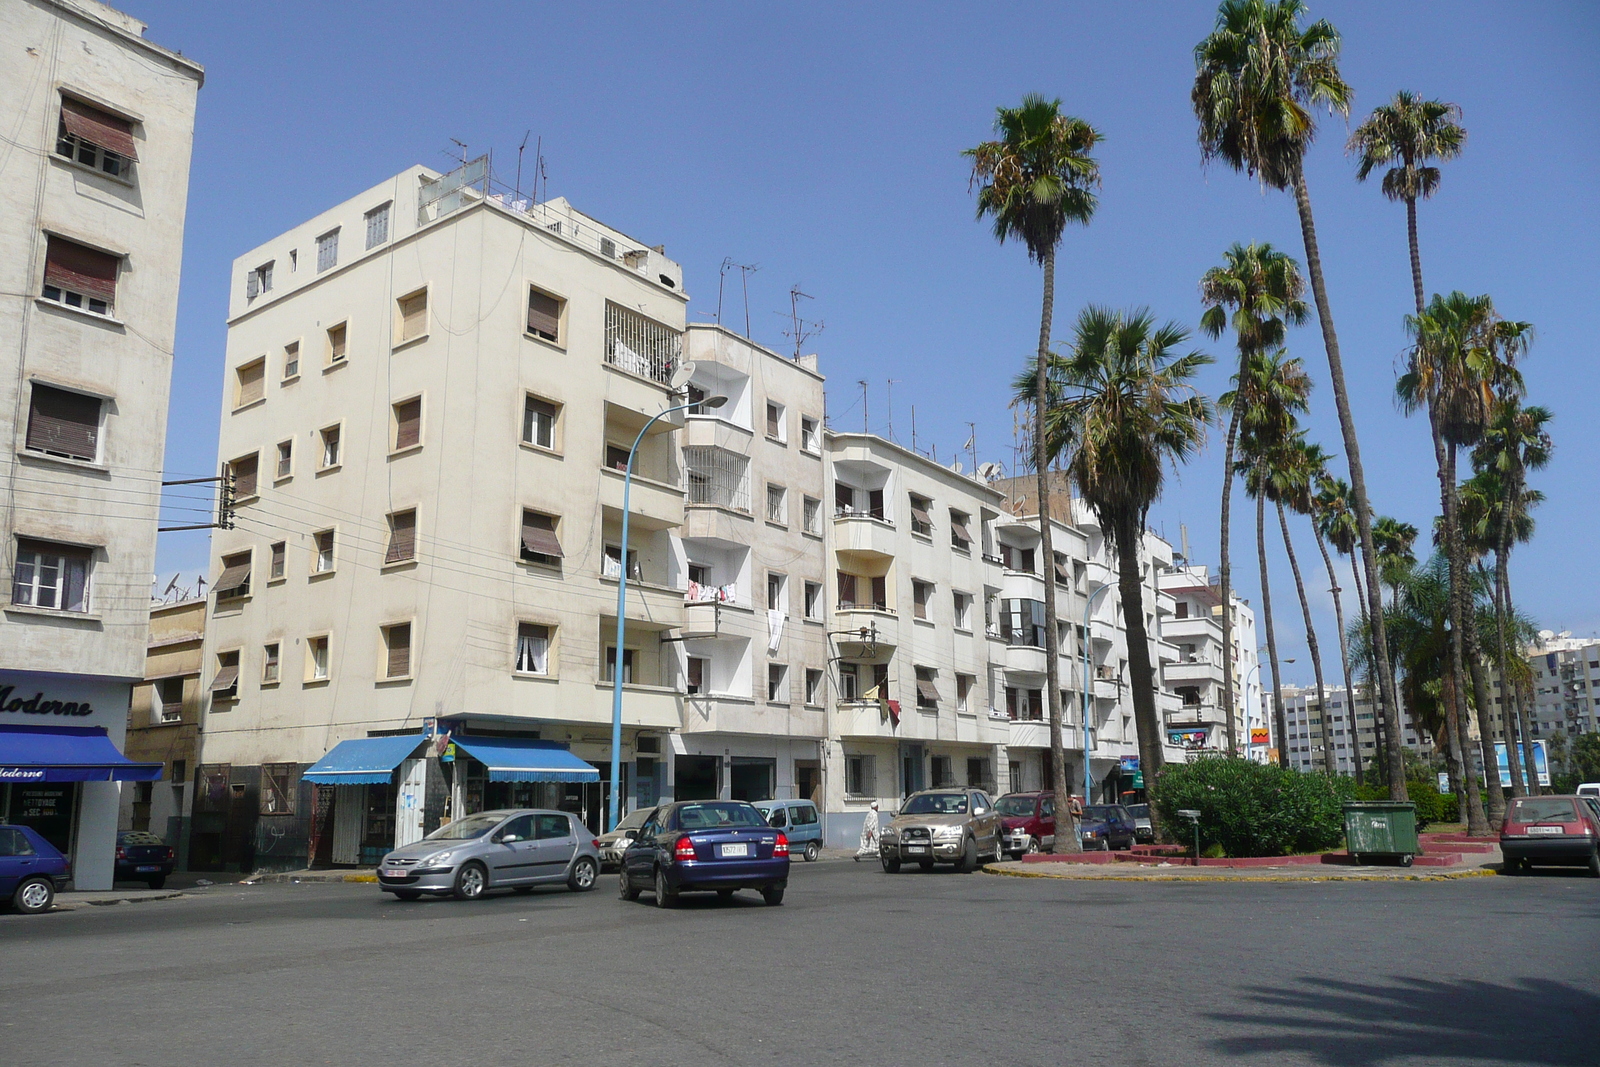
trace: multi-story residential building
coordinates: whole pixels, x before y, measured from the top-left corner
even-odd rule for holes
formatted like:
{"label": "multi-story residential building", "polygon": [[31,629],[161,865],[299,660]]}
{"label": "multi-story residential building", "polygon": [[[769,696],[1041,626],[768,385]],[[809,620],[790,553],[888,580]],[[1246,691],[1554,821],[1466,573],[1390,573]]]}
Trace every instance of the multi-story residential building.
{"label": "multi-story residential building", "polygon": [[[1165,688],[1179,697],[1179,706],[1165,721],[1170,740],[1189,750],[1227,750],[1227,726],[1223,688],[1225,671],[1221,615],[1224,609],[1218,580],[1209,576],[1207,567],[1182,564],[1167,568],[1157,576],[1160,588],[1173,599],[1173,613],[1163,619],[1163,639],[1177,646],[1177,658],[1165,665]],[[1240,753],[1258,761],[1267,761],[1270,749],[1270,727],[1261,714],[1261,683],[1254,611],[1248,602],[1230,590],[1231,631],[1234,654],[1234,730]]]}
{"label": "multi-story residential building", "polygon": [[969,785],[995,791],[1005,789],[1004,756],[1008,726],[991,648],[998,648],[998,637],[986,633],[984,611],[1000,588],[994,527],[1004,498],[998,491],[879,436],[828,432],[825,439],[832,518],[826,525],[832,601],[827,617],[833,703],[824,779],[830,843],[853,844],[871,800],[894,806],[905,793],[932,786]]}
{"label": "multi-story residential building", "polygon": [[[1378,755],[1378,727],[1368,689],[1359,687],[1353,706],[1343,686],[1325,687],[1338,774],[1354,775],[1357,752],[1365,770]],[[1303,771],[1320,771],[1324,769],[1323,750],[1323,716],[1319,707],[1315,688],[1286,685],[1282,687],[1287,731],[1286,747],[1290,766]],[[1434,753],[1433,739],[1417,729],[1409,713],[1402,712],[1402,741],[1407,748],[1426,758]],[[1270,689],[1260,697],[1264,714],[1272,707]],[[1477,738],[1476,723],[1471,725],[1471,736]]]}
{"label": "multi-story residential building", "polygon": [[687,588],[681,647],[684,700],[681,730],[670,734],[675,798],[725,797],[750,800],[805,796],[820,801],[829,698],[825,538],[828,524],[823,426],[823,382],[813,355],[797,361],[779,355],[717,325],[694,324],[687,329],[685,351],[694,368],[687,387],[691,404],[719,395],[728,399],[718,408],[691,408],[682,438],[687,495],[681,541],[682,559],[671,584]]}
{"label": "multi-story residential building", "polygon": [[135,761],[160,764],[164,772],[161,781],[141,781],[122,787],[120,829],[155,832],[178,851],[180,867],[187,861],[187,824],[193,798],[188,774],[197,764],[204,634],[208,599],[202,597],[153,605],[149,611],[149,630],[144,681],[134,687],[127,715],[126,755]]}
{"label": "multi-story residential building", "polygon": [[71,857],[78,888],[110,888],[121,781],[148,778],[160,768],[130,765],[121,752],[131,691],[143,675],[194,116],[203,70],[197,63],[144,38],[144,23],[93,0],[0,0],[0,33],[9,57],[0,67],[0,120],[8,141],[0,162],[0,406],[12,423],[0,442],[0,563],[9,579],[0,632],[0,821],[31,824]]}
{"label": "multi-story residential building", "polygon": [[[214,605],[206,642],[204,746],[190,862],[242,868],[318,861],[360,864],[459,815],[498,806],[564,806],[598,827],[609,777],[613,671],[623,675],[622,783],[630,805],[652,802],[673,786],[665,738],[682,728],[681,663],[687,568],[678,532],[685,521],[679,414],[656,418],[677,406],[686,299],[680,268],[663,254],[555,200],[537,204],[495,193],[482,159],[444,176],[416,166],[270,240],[233,263],[219,459],[234,481],[235,526],[215,536]],[[630,540],[621,545],[626,457],[641,431],[629,500]],[[620,568],[629,574],[624,647],[614,640]]]}
{"label": "multi-story residential building", "polygon": [[1530,727],[1534,737],[1549,737],[1558,732],[1569,736],[1600,731],[1600,640],[1542,631],[1540,645],[1527,651],[1534,690],[1534,712]]}

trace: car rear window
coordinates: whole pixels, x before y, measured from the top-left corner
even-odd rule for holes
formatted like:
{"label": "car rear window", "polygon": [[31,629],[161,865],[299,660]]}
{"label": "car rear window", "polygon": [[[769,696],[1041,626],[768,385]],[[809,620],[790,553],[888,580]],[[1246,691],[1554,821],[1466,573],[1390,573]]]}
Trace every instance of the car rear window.
{"label": "car rear window", "polygon": [[1575,822],[1577,817],[1571,800],[1556,798],[1526,798],[1515,800],[1510,819],[1518,823],[1561,822]]}
{"label": "car rear window", "polygon": [[125,846],[162,845],[166,843],[158,836],[149,832],[129,831],[118,835],[118,844]]}
{"label": "car rear window", "polygon": [[1034,815],[1036,808],[1036,800],[1032,797],[1009,796],[1000,798],[996,803],[995,808],[998,813],[1005,816],[1022,817],[1028,817]]}
{"label": "car rear window", "polygon": [[678,824],[680,829],[687,830],[727,827],[763,827],[767,824],[757,809],[747,803],[723,802],[719,803],[688,804],[678,810]]}

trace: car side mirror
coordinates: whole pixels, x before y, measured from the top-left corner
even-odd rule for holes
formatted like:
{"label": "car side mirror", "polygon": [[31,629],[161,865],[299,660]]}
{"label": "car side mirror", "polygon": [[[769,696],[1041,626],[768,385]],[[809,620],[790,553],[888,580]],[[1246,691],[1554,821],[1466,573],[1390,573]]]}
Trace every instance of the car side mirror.
{"label": "car side mirror", "polygon": [[623,838],[627,841],[634,841],[638,836],[638,831],[630,829],[625,831],[624,830]]}

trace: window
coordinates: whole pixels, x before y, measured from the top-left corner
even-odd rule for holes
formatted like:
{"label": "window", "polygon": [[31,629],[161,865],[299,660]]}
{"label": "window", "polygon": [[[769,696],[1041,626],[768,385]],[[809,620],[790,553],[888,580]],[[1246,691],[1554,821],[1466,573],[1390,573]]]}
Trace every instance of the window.
{"label": "window", "polygon": [[986,788],[989,778],[989,759],[981,757],[968,757],[966,761],[967,783],[969,787],[978,788]]}
{"label": "window", "polygon": [[707,692],[706,681],[709,674],[710,661],[702,657],[689,656],[686,660],[686,694],[691,695],[697,695]]}
{"label": "window", "polygon": [[306,681],[324,681],[330,677],[329,659],[330,639],[326,634],[308,638],[307,645]]}
{"label": "window", "polygon": [[232,481],[235,502],[256,497],[258,493],[258,473],[259,461],[256,453],[233,460],[228,466],[228,472]]}
{"label": "window", "polygon": [[336,229],[316,238],[317,262],[317,268],[319,272],[329,269],[337,265],[338,257],[339,229]]}
{"label": "window", "polygon": [[806,581],[804,585],[804,616],[809,619],[820,619],[823,611],[822,598],[822,584],[818,582]]}
{"label": "window", "polygon": [[951,757],[947,756],[935,755],[930,758],[930,774],[933,787],[938,788],[948,788],[956,785],[953,774]]}
{"label": "window", "polygon": [[102,402],[99,398],[56,388],[34,381],[31,388],[29,418],[25,447],[32,451],[94,463],[98,456]]}
{"label": "window", "polygon": [[258,296],[271,290],[274,263],[270,261],[250,271],[247,275],[247,300],[254,300]]}
{"label": "window", "polygon": [[954,627],[961,630],[969,630],[971,626],[971,610],[973,602],[973,595],[956,591],[953,595]]}
{"label": "window", "polygon": [[289,253],[289,258],[291,273],[297,272],[298,260],[298,249],[291,249]]}
{"label": "window", "polygon": [[[623,657],[622,680],[624,684],[632,684],[634,676],[635,656],[636,649],[624,649]],[[607,646],[606,653],[605,672],[602,680],[610,682],[615,679],[617,653],[616,646]]]}
{"label": "window", "polygon": [[261,771],[259,802],[259,814],[293,814],[295,810],[295,797],[298,790],[298,767],[294,764],[262,764]]}
{"label": "window", "polygon": [[278,580],[285,577],[286,541],[271,543],[270,550],[269,580]]}
{"label": "window", "polygon": [[1174,618],[1179,619],[1184,619],[1188,618],[1190,614],[1188,601],[1184,600],[1178,600],[1175,604]]}
{"label": "window", "polygon": [[784,415],[786,410],[783,405],[769,401],[765,404],[766,422],[766,436],[771,439],[779,441],[786,440]]}
{"label": "window", "polygon": [[398,343],[402,343],[424,336],[427,332],[427,290],[424,289],[400,298],[397,302],[399,314],[399,332]]}
{"label": "window", "polygon": [[386,652],[385,677],[391,679],[410,677],[411,671],[411,645],[412,627],[408,621],[383,627],[383,639]]}
{"label": "window", "polygon": [[321,469],[325,470],[335,468],[340,464],[341,426],[336,424],[320,431],[322,446],[322,454]]}
{"label": "window", "polygon": [[522,439],[525,443],[552,450],[556,447],[556,424],[560,409],[560,405],[532,396],[527,396],[525,400]]}
{"label": "window", "polygon": [[916,703],[918,708],[924,710],[937,710],[939,698],[938,690],[935,684],[935,675],[933,669],[919,666],[915,668],[916,690]]}
{"label": "window", "polygon": [[542,624],[524,622],[518,624],[516,654],[514,668],[517,673],[543,675],[548,673],[548,664],[551,628]]}
{"label": "window", "polygon": [[282,376],[285,381],[299,377],[299,356],[300,346],[298,341],[288,343],[284,348],[283,372]]}
{"label": "window", "polygon": [[1008,599],[1001,601],[1000,632],[1010,645],[1041,648],[1045,647],[1044,602],[1028,599]]}
{"label": "window", "polygon": [[823,671],[819,669],[807,669],[805,673],[805,704],[813,706],[820,706],[823,701]]}
{"label": "window", "polygon": [[527,322],[527,332],[552,343],[560,344],[560,325],[565,304],[564,300],[530,287],[529,294]]}
{"label": "window", "polygon": [[951,544],[954,549],[970,553],[973,539],[968,528],[970,517],[966,514],[952,509],[949,514],[951,525]]}
{"label": "window", "polygon": [[276,684],[280,679],[280,645],[276,641],[265,645],[263,649],[263,663],[262,684]]}
{"label": "window", "polygon": [[1043,703],[1042,690],[1011,687],[1007,686],[1006,691],[1007,713],[1011,720],[1038,721],[1043,719]]}
{"label": "window", "polygon": [[214,701],[235,701],[238,697],[238,684],[240,660],[239,650],[231,650],[217,653],[217,669],[210,687],[210,691]]}
{"label": "window", "polygon": [[802,415],[801,422],[801,447],[803,451],[814,454],[820,452],[820,443],[819,424],[817,419]]}
{"label": "window", "polygon": [[969,711],[970,694],[975,682],[975,676],[964,674],[956,674],[956,711],[965,713]]}
{"label": "window", "polygon": [[[620,545],[605,545],[602,575],[609,578],[617,578],[621,575],[622,553]],[[638,551],[630,548],[627,553],[628,581],[633,582],[642,581],[642,571]]]}
{"label": "window", "polygon": [[364,217],[366,225],[366,249],[371,249],[387,241],[389,234],[390,203],[386,203],[367,212]]}
{"label": "window", "polygon": [[839,687],[839,699],[843,702],[853,702],[859,700],[859,682],[858,665],[853,663],[839,663],[838,667]]}
{"label": "window", "polygon": [[392,406],[395,429],[394,450],[399,451],[419,446],[421,439],[422,399],[418,397],[396,403]]}
{"label": "window", "polygon": [[853,796],[868,796],[876,789],[875,756],[866,755],[846,755],[846,794]]}
{"label": "window", "polygon": [[1034,563],[1035,553],[1034,548],[1019,548],[1002,543],[1001,548],[1002,565],[1005,569],[1025,573],[1035,573]]}
{"label": "window", "polygon": [[520,550],[521,559],[527,562],[543,564],[549,566],[559,566],[563,556],[563,550],[557,535],[556,517],[528,509],[523,510]]}
{"label": "window", "polygon": [[821,532],[820,525],[820,516],[821,500],[806,495],[803,499],[803,532],[814,535],[820,536]]}
{"label": "window", "polygon": [[56,153],[67,159],[114,177],[128,179],[131,173],[131,165],[137,158],[131,122],[76,99],[62,97]]}
{"label": "window", "polygon": [[213,586],[214,592],[218,601],[249,596],[252,565],[252,557],[249,551],[224,556],[221,560],[222,568]]}
{"label": "window", "polygon": [[775,572],[767,572],[767,609],[775,611],[781,611],[787,614],[787,575]]}
{"label": "window", "polygon": [[1073,581],[1070,567],[1067,556],[1055,553],[1053,570],[1054,584],[1059,587],[1070,587]]}
{"label": "window", "polygon": [[161,679],[155,687],[156,705],[156,721],[160,723],[172,723],[181,721],[184,696],[184,679],[179,677]]}
{"label": "window", "polygon": [[916,494],[909,494],[912,533],[930,538],[933,531],[933,523],[929,509],[932,503],[929,499]]}
{"label": "window", "polygon": [[389,564],[414,560],[416,556],[416,512],[414,508],[392,513],[388,516],[389,538],[385,556],[385,564]]}
{"label": "window", "polygon": [[837,573],[838,581],[838,606],[840,610],[861,609],[888,611],[886,577],[861,577],[841,571]]}
{"label": "window", "polygon": [[605,307],[605,361],[621,370],[667,385],[681,363],[682,351],[682,332],[612,301],[607,301]]}
{"label": "window", "polygon": [[768,665],[767,700],[775,702],[787,702],[789,697],[787,678],[788,667],[782,664],[772,663]]}
{"label": "window", "polygon": [[629,467],[630,455],[630,449],[626,447],[608,443],[605,447],[604,465],[608,468],[620,472],[626,473]]}
{"label": "window", "polygon": [[347,323],[340,323],[329,328],[326,333],[328,346],[327,357],[327,362],[330,367],[341,364],[345,361],[347,353]]}
{"label": "window", "polygon": [[313,535],[316,552],[313,573],[325,573],[333,571],[335,566],[335,530],[330,529],[318,532]]}
{"label": "window", "polygon": [[122,258],[49,234],[47,241],[46,262],[41,295],[44,299],[96,314],[110,316],[114,310],[117,279]]}
{"label": "window", "polygon": [[293,438],[278,443],[276,447],[277,454],[276,471],[275,477],[279,480],[286,479],[292,476],[293,470]]}
{"label": "window", "polygon": [[784,487],[768,483],[766,491],[767,500],[766,513],[767,521],[778,524],[787,524],[787,493]]}
{"label": "window", "polygon": [[929,619],[928,610],[928,602],[934,591],[934,586],[930,583],[914,580],[912,584],[914,605],[914,614],[917,619],[925,620]]}

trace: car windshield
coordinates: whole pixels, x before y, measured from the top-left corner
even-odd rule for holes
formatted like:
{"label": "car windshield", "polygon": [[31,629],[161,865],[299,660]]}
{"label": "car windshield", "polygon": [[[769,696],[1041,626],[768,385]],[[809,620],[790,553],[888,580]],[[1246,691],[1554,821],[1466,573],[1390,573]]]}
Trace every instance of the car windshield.
{"label": "car windshield", "polygon": [[483,836],[504,820],[505,815],[492,813],[468,816],[451,822],[427,835],[426,840],[435,841],[458,840],[469,840]]}
{"label": "car windshield", "polygon": [[901,814],[965,814],[968,810],[968,796],[963,793],[930,793],[915,796],[909,799],[902,809]]}
{"label": "car windshield", "polygon": [[995,807],[997,812],[1004,816],[1015,816],[1028,817],[1034,815],[1036,802],[1034,797],[1006,796],[997,800]]}
{"label": "car windshield", "polygon": [[1114,817],[1118,813],[1114,807],[1101,805],[1091,805],[1084,808],[1083,819],[1097,821],[1106,821]]}
{"label": "car windshield", "polygon": [[1150,808],[1148,804],[1128,805],[1127,811],[1136,819],[1148,819],[1150,816]]}
{"label": "car windshield", "polygon": [[619,831],[640,828],[655,810],[653,809],[636,809],[619,821],[615,829]]}
{"label": "car windshield", "polygon": [[730,827],[766,827],[766,821],[753,806],[742,802],[715,802],[684,805],[678,812],[678,824],[681,829],[688,830]]}
{"label": "car windshield", "polygon": [[1576,820],[1572,801],[1566,799],[1548,798],[1531,799],[1530,798],[1515,800],[1511,820],[1518,823],[1561,822],[1571,822]]}

